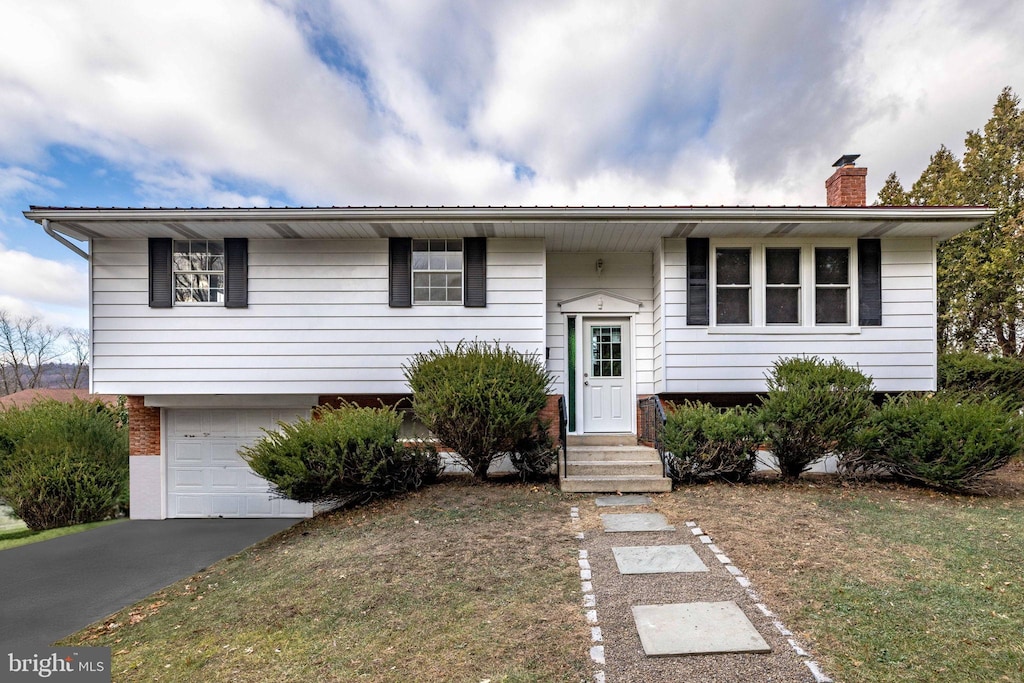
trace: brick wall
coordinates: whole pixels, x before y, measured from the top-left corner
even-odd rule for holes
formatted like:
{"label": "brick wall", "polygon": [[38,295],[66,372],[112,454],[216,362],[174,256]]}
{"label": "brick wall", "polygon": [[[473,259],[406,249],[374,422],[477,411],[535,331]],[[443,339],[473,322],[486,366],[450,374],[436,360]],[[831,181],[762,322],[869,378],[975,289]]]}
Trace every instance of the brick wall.
{"label": "brick wall", "polygon": [[559,441],[559,416],[558,403],[559,395],[548,395],[545,407],[541,409],[539,416],[542,422],[549,422],[548,433],[553,443],[557,444]]}
{"label": "brick wall", "polygon": [[160,408],[145,407],[143,396],[127,396],[127,402],[129,421],[129,443],[131,456],[159,455],[161,451]]}
{"label": "brick wall", "polygon": [[846,165],[838,168],[826,182],[827,206],[832,207],[866,206],[866,182],[867,168]]}

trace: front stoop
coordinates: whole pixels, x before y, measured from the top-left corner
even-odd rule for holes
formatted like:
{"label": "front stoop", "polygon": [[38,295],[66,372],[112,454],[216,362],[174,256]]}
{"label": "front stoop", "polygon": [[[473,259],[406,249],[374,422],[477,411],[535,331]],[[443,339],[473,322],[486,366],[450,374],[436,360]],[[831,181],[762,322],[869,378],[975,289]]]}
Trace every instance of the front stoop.
{"label": "front stoop", "polygon": [[562,491],[571,492],[605,493],[624,492],[666,492],[672,490],[672,480],[662,475],[662,464],[657,451],[652,448],[636,445],[636,435],[617,435],[569,436],[565,471],[560,473],[560,486]]}

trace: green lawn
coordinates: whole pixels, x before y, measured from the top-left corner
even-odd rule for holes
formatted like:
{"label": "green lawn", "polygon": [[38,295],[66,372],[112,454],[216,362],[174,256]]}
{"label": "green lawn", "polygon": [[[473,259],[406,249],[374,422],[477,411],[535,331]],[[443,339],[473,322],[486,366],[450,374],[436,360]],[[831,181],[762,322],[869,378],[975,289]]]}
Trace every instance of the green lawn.
{"label": "green lawn", "polygon": [[11,548],[76,533],[97,527],[120,522],[127,520],[119,519],[77,525],[42,531],[33,531],[28,529],[18,520],[19,524],[4,530],[0,530],[0,551]]}

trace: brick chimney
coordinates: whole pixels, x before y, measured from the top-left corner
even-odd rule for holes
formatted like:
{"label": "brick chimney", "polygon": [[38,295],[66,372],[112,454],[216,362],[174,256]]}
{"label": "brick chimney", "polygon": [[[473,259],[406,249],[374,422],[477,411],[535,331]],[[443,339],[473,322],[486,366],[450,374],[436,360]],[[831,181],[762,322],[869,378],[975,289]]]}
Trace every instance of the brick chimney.
{"label": "brick chimney", "polygon": [[847,154],[842,156],[832,165],[837,169],[825,183],[828,207],[839,207],[866,206],[866,182],[867,168],[855,167],[855,161],[860,155]]}

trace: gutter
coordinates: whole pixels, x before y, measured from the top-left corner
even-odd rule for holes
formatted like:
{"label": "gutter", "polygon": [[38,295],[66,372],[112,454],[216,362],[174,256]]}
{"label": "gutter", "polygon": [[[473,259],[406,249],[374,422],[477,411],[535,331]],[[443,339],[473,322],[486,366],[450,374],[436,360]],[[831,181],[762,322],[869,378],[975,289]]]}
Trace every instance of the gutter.
{"label": "gutter", "polygon": [[617,221],[668,222],[688,221],[711,222],[757,222],[769,220],[809,222],[910,221],[944,222],[949,221],[983,221],[996,213],[986,207],[359,207],[181,208],[76,208],[32,207],[23,215],[37,222],[50,218],[63,221],[158,221],[271,221],[408,222],[564,222],[583,221],[588,222]]}
{"label": "gutter", "polygon": [[43,217],[41,224],[45,233],[60,243],[80,256],[87,261],[90,259],[89,254],[76,245],[71,242],[64,236],[58,233],[51,227],[49,219]]}

